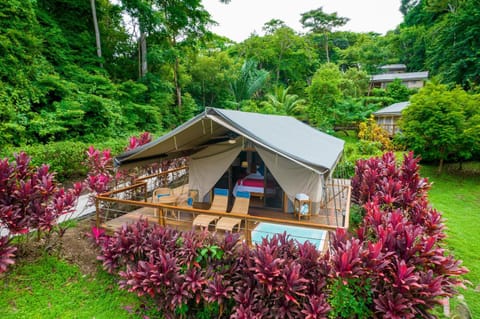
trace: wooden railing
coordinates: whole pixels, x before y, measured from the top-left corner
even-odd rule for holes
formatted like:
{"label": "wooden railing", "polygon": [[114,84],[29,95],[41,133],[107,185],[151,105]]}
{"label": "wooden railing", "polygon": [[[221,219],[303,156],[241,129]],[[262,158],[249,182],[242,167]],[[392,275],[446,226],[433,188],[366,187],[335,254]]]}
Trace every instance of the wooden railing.
{"label": "wooden railing", "polygon": [[[95,199],[96,215],[96,226],[100,227],[109,219],[101,211],[111,209],[107,204],[114,204],[118,206],[131,207],[149,207],[158,210],[157,223],[162,226],[167,226],[167,212],[173,213],[178,216],[182,214],[191,214],[192,218],[199,214],[212,215],[210,216],[237,218],[243,221],[243,228],[245,235],[245,239],[249,245],[252,242],[251,233],[255,224],[262,222],[284,225],[295,226],[328,231],[334,231],[338,228],[346,228],[348,225],[339,226],[317,223],[307,220],[297,220],[239,214],[220,211],[202,209],[189,206],[178,206],[149,202],[147,188],[148,180],[163,174],[164,175],[187,169],[182,167],[165,172],[144,177],[140,179],[133,185],[98,195]],[[121,199],[113,196],[128,192],[135,195],[142,200],[130,199],[123,195]],[[348,221],[349,216],[347,211],[346,221]],[[123,211],[126,215],[129,211]],[[338,192],[332,196],[337,196]]]}

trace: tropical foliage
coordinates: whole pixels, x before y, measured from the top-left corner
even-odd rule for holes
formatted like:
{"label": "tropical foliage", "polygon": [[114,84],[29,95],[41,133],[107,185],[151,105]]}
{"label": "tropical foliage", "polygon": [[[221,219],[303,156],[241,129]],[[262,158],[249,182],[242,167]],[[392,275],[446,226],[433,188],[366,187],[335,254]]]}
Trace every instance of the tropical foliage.
{"label": "tropical foliage", "polygon": [[6,158],[0,161],[0,224],[5,235],[0,236],[0,272],[4,272],[9,264],[13,264],[13,259],[16,248],[9,246],[10,239],[19,234],[27,234],[26,238],[30,239],[29,233],[35,231],[39,240],[43,234],[48,237],[54,232],[58,230],[60,235],[65,231],[57,226],[58,217],[72,212],[75,208],[77,199],[82,189],[82,183],[76,183],[72,189],[65,190],[59,187],[55,179],[54,173],[50,172],[47,165],[35,167],[31,164],[31,160],[26,153],[15,154],[15,161],[9,162]]}
{"label": "tropical foliage", "polygon": [[404,110],[402,129],[404,141],[409,147],[426,160],[439,160],[439,172],[442,171],[443,162],[447,160],[464,161],[480,155],[480,111],[478,107],[480,100],[480,94],[469,94],[459,87],[449,90],[446,85],[430,83],[417,94],[412,97],[410,106]]}

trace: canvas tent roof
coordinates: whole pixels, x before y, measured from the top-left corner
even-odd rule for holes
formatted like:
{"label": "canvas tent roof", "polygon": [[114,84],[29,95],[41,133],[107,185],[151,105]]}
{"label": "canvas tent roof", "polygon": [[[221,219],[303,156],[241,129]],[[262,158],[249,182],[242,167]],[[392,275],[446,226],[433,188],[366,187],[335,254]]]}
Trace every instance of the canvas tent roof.
{"label": "canvas tent roof", "polygon": [[269,115],[212,108],[206,108],[205,111],[156,140],[135,149],[119,155],[115,159],[115,166],[134,166],[164,159],[190,155],[194,154],[218,142],[224,142],[229,139],[234,138],[238,140],[242,138],[295,162],[318,173],[329,173],[335,166],[343,151],[344,141],[319,131],[289,116]]}

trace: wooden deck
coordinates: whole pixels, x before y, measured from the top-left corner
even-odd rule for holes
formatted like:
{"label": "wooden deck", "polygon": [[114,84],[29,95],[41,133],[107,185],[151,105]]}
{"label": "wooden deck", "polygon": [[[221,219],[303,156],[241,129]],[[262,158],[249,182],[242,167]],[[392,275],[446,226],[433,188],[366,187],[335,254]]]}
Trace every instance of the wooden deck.
{"label": "wooden deck", "polygon": [[[166,211],[163,220],[154,215],[155,208],[149,207],[143,207],[131,212],[110,220],[100,225],[108,232],[112,233],[123,225],[137,222],[141,218],[147,219],[151,223],[161,224],[164,223],[166,227],[170,227],[182,231],[189,231],[193,229],[192,224],[193,219],[197,214],[190,212],[174,211]],[[298,222],[298,218],[294,217],[293,213],[286,213],[268,210],[257,207],[251,207],[248,214],[253,218],[258,217],[271,219],[276,221],[280,220],[284,220],[286,225],[292,223]],[[328,221],[335,221],[335,217],[331,211],[329,217],[325,214],[314,215],[308,220],[302,219],[302,222],[306,222],[311,225],[328,225]],[[243,239],[251,238],[251,232],[258,225],[258,221],[248,221],[248,227],[243,226],[239,231]],[[322,251],[326,250],[328,246],[325,242],[322,246]],[[208,230],[215,231],[214,224]],[[224,231],[219,231],[218,234],[222,235]],[[328,236],[326,236],[326,242],[328,242]]]}
{"label": "wooden deck", "polygon": [[[129,224],[137,221],[142,217],[153,223],[159,223],[159,218],[154,215],[154,208],[147,207],[143,207],[131,212],[110,220],[100,225],[111,232],[119,228],[125,223]],[[175,216],[168,213],[165,219],[167,226],[184,230],[188,230],[192,229],[192,222],[194,217],[189,213],[180,213],[180,216]],[[292,213],[285,213],[266,210],[259,208],[250,208],[249,215],[253,216],[264,217],[289,221],[297,221],[298,219],[294,217]],[[328,216],[325,214],[313,215],[309,220],[302,219],[302,221],[307,221],[313,224],[324,224],[329,225],[328,221],[335,221],[335,216],[332,211]],[[339,219],[344,217],[342,216],[338,216]]]}
{"label": "wooden deck", "polygon": [[[299,238],[313,238],[319,234],[326,234],[339,228],[348,228],[350,201],[350,181],[335,179],[326,185],[328,190],[325,194],[324,200],[325,204],[321,208],[310,206],[312,212],[319,212],[307,218],[303,217],[299,220],[293,213],[288,213],[263,207],[263,201],[251,200],[248,215],[231,213],[223,211],[214,211],[209,209],[209,203],[195,203],[191,206],[187,206],[187,198],[184,194],[187,188],[183,185],[172,189],[173,198],[186,200],[153,201],[147,194],[148,185],[145,181],[96,196],[96,224],[111,233],[125,224],[133,223],[144,217],[150,222],[184,231],[193,230],[192,221],[200,214],[212,215],[218,217],[225,217],[238,218],[242,220],[242,228],[234,230],[241,233],[247,243],[252,244],[252,232],[258,227],[254,235],[265,232],[277,232],[282,229],[290,229]],[[215,231],[215,225],[211,225],[209,231]],[[216,233],[222,235],[223,230]],[[287,210],[293,210],[289,205]]]}

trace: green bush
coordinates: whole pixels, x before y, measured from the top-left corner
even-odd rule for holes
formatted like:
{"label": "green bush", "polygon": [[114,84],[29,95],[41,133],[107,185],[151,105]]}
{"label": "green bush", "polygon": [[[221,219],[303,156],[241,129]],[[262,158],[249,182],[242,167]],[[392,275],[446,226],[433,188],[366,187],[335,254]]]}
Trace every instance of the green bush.
{"label": "green bush", "polygon": [[359,154],[364,155],[374,156],[375,155],[380,155],[383,153],[382,149],[382,145],[380,142],[376,142],[364,140],[360,140],[358,144],[357,145]]}
{"label": "green bush", "polygon": [[124,137],[113,139],[91,144],[82,142],[74,141],[54,142],[46,144],[31,145],[13,148],[4,149],[0,154],[1,158],[7,157],[12,159],[14,154],[24,150],[32,159],[32,164],[37,166],[44,163],[50,165],[52,171],[57,172],[57,177],[59,181],[79,179],[83,179],[87,172],[87,168],[84,164],[86,157],[85,153],[89,146],[92,145],[99,149],[110,149],[113,155],[121,153],[127,144],[128,139]]}
{"label": "green bush", "polygon": [[363,219],[365,214],[365,209],[360,205],[354,204],[352,203],[350,207],[350,211],[349,228],[352,231],[357,230],[359,226]]}
{"label": "green bush", "polygon": [[352,278],[348,279],[338,278],[331,284],[332,295],[331,293],[330,303],[332,310],[329,317],[332,318],[367,318],[371,317],[371,310],[373,302],[371,287],[367,278],[367,285],[362,285],[358,279]]}

